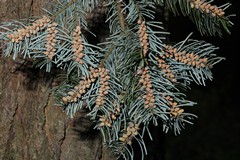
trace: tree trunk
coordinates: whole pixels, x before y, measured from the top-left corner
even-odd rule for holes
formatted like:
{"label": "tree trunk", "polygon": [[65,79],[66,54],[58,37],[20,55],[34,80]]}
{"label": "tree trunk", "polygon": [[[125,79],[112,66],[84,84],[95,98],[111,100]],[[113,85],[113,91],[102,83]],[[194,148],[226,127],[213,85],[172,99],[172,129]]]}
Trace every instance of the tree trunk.
{"label": "tree trunk", "polygon": [[[0,159],[7,160],[31,160],[35,159],[40,160],[66,160],[100,160],[114,159],[105,148],[102,147],[102,141],[100,133],[96,130],[92,130],[93,125],[88,117],[86,117],[85,111],[80,111],[72,120],[63,112],[61,108],[54,106],[50,97],[49,93],[54,77],[54,73],[47,74],[40,70],[34,69],[29,65],[25,65],[27,61],[17,60],[15,62],[5,57],[1,57],[0,64]],[[13,19],[26,18],[31,15],[41,15],[41,7],[46,0],[0,0],[0,21],[5,21],[9,19]]]}

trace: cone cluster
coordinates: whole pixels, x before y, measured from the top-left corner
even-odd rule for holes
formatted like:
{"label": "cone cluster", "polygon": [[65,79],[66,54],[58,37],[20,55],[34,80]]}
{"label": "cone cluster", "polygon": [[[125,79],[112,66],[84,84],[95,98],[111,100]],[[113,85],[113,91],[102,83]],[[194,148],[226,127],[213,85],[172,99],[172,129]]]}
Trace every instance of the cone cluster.
{"label": "cone cluster", "polygon": [[201,10],[202,12],[209,13],[214,17],[217,16],[221,17],[224,16],[225,12],[221,9],[220,9],[216,6],[214,4],[214,6],[207,2],[204,2],[204,0],[193,0],[189,3],[191,4],[191,8],[195,8]]}
{"label": "cone cluster", "polygon": [[105,68],[99,68],[99,77],[100,75],[99,83],[99,87],[100,85],[98,93],[99,94],[96,100],[96,107],[98,107],[102,106],[105,102],[105,97],[108,93],[109,88],[110,90],[109,83],[110,82],[108,82],[110,78],[109,74],[108,76],[109,70]]}
{"label": "cone cluster", "polygon": [[147,27],[146,26],[145,21],[143,21],[139,19],[138,22],[139,28],[138,32],[140,41],[141,42],[141,46],[143,49],[143,55],[145,58],[149,49],[148,34],[146,31],[147,31]]}
{"label": "cone cluster", "polygon": [[48,25],[47,31],[48,35],[47,33],[46,43],[45,48],[46,46],[46,51],[44,53],[47,57],[48,55],[48,57],[51,61],[56,51],[56,35],[58,32],[57,27],[57,23],[52,23]]}
{"label": "cone cluster", "polygon": [[184,111],[185,110],[178,107],[173,107],[175,108],[171,108],[171,115],[175,118],[181,115]]}
{"label": "cone cluster", "polygon": [[74,55],[73,58],[75,61],[81,64],[83,64],[83,63],[82,59],[84,55],[83,52],[83,47],[81,34],[81,30],[80,26],[77,26],[72,35],[72,51]]}
{"label": "cone cluster", "polygon": [[138,126],[138,125],[132,122],[129,122],[128,126],[125,132],[119,139],[120,141],[126,143],[130,145],[132,144],[132,138],[138,134],[139,127]]}
{"label": "cone cluster", "polygon": [[121,111],[121,107],[115,103],[115,105],[114,103],[115,108],[114,112],[111,112],[110,115],[112,120],[116,120],[118,116],[119,116]]}
{"label": "cone cluster", "polygon": [[48,17],[44,16],[40,19],[39,19],[32,23],[32,24],[33,25],[27,26],[24,28],[19,29],[11,34],[7,35],[8,38],[14,43],[18,43],[24,39],[24,37],[25,37],[29,38],[31,34],[35,34],[34,35],[38,32],[44,29],[51,20]]}
{"label": "cone cluster", "polygon": [[87,89],[90,88],[91,84],[94,82],[95,82],[96,79],[99,75],[99,70],[97,69],[90,68],[90,77],[85,79],[81,80],[78,85],[75,86],[73,90],[68,92],[68,95],[63,97],[62,100],[64,103],[65,104],[73,102],[77,102],[78,98],[81,98],[82,95],[85,94]]}
{"label": "cone cluster", "polygon": [[186,51],[179,52],[178,53],[177,48],[173,48],[172,46],[166,46],[165,55],[160,58],[166,59],[164,58],[168,57],[172,58],[173,56],[175,60],[197,68],[202,68],[206,67],[208,59],[206,58],[199,58],[199,56],[194,54],[195,53],[186,53]]}
{"label": "cone cluster", "polygon": [[174,107],[178,106],[177,105],[177,102],[174,101],[172,97],[168,96],[163,97],[167,100],[168,104],[171,108]]}
{"label": "cone cluster", "polygon": [[169,105],[171,109],[170,110],[171,115],[175,118],[181,115],[184,111],[185,110],[178,107],[177,106],[177,102],[174,101],[172,97],[168,96],[163,97],[167,100],[168,104]]}
{"label": "cone cluster", "polygon": [[117,118],[120,114],[121,110],[120,105],[119,107],[115,101],[114,105],[115,109],[113,112],[110,112],[110,117],[109,117],[106,115],[102,115],[100,119],[99,120],[100,122],[99,127],[106,126],[110,127],[112,126],[112,122],[117,119]]}
{"label": "cone cluster", "polygon": [[105,126],[105,125],[109,127],[113,126],[112,125],[112,122],[110,118],[107,117],[107,115],[102,115],[104,116],[100,116],[102,117],[98,120],[100,121],[99,127]]}
{"label": "cone cluster", "polygon": [[144,108],[146,109],[150,108],[151,109],[156,107],[155,102],[155,96],[153,94],[154,90],[153,90],[151,81],[150,79],[149,70],[146,66],[144,69],[139,68],[138,73],[141,74],[140,81],[139,79],[140,85],[141,83],[146,91],[146,94],[142,97],[146,100],[144,101],[145,105]]}
{"label": "cone cluster", "polygon": [[157,57],[156,58],[156,59],[158,63],[158,67],[162,70],[163,74],[163,76],[173,82],[176,82],[177,81],[171,69],[170,70],[170,65],[163,59],[161,59]]}

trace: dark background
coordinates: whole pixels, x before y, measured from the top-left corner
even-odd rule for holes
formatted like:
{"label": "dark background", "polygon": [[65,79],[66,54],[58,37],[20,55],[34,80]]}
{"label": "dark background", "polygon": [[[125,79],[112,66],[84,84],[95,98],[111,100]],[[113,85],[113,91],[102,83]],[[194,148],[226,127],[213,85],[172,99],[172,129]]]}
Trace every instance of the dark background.
{"label": "dark background", "polygon": [[200,86],[192,85],[190,90],[186,92],[188,99],[198,103],[190,111],[198,116],[198,118],[194,120],[194,125],[187,125],[180,135],[176,136],[170,132],[166,134],[165,143],[165,160],[240,160],[240,108],[239,79],[239,66],[240,62],[238,58],[240,53],[239,33],[240,27],[239,9],[237,4],[238,0],[223,0],[219,1],[214,1],[213,4],[223,4],[229,2],[233,4],[226,11],[226,15],[233,14],[237,15],[230,20],[234,23],[234,26],[230,28],[231,36],[224,31],[222,37],[217,36],[213,37],[205,36],[201,36],[192,22],[186,17],[180,16],[174,17],[171,13],[168,30],[171,32],[170,40],[178,42],[183,40],[191,32],[193,32],[192,39],[204,40],[220,48],[215,52],[217,55],[227,58],[214,66],[212,71],[213,73],[213,81],[208,80],[205,86]]}

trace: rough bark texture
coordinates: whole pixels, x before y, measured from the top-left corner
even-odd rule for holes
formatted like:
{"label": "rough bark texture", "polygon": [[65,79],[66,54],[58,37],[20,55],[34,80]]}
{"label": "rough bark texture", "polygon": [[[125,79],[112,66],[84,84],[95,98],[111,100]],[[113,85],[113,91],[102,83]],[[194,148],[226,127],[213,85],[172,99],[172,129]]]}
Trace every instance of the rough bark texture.
{"label": "rough bark texture", "polygon": [[[10,59],[0,57],[0,141],[0,159],[5,160],[31,160],[35,159],[40,160],[94,160],[102,160],[115,159],[106,149],[102,147],[102,141],[100,133],[96,130],[92,130],[92,125],[93,125],[86,115],[84,110],[80,112],[72,119],[68,118],[62,109],[54,106],[49,94],[52,82],[54,78],[53,73],[47,74],[37,69],[33,69],[30,65],[25,65],[24,61],[18,60],[14,62]],[[46,0],[0,0],[0,22],[12,19],[26,18],[31,15],[41,15],[41,7]]]}

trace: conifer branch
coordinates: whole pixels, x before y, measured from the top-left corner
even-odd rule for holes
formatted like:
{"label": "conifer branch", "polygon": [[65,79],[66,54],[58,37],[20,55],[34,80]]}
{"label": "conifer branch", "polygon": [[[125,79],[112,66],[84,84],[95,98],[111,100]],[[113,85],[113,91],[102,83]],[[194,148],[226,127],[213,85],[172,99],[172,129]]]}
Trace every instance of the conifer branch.
{"label": "conifer branch", "polygon": [[112,46],[106,54],[102,60],[99,66],[99,67],[103,67],[104,65],[104,64],[111,54],[115,47],[115,45],[112,45]]}
{"label": "conifer branch", "polygon": [[204,41],[187,38],[173,45],[164,44],[163,41],[169,33],[164,30],[162,23],[155,20],[155,11],[156,5],[167,6],[176,14],[180,11],[184,16],[188,16],[197,26],[201,33],[210,35],[221,34],[222,27],[227,31],[232,24],[225,14],[225,10],[229,4],[218,7],[212,4],[213,1],[197,0],[159,0],[137,1],[132,0],[126,1],[110,0],[106,1],[106,14],[110,35],[103,43],[96,45],[90,44],[81,29],[91,31],[87,24],[85,12],[90,11],[104,1],[96,0],[70,0],[64,3],[59,2],[52,10],[46,10],[47,16],[25,23],[18,21],[7,22],[0,25],[0,38],[4,55],[8,56],[12,55],[15,60],[19,54],[33,59],[37,67],[41,68],[45,67],[48,73],[54,65],[66,71],[63,83],[56,87],[54,91],[56,102],[71,118],[79,110],[85,107],[89,109],[88,115],[95,124],[94,128],[101,131],[105,144],[121,157],[125,159],[133,160],[134,154],[132,142],[136,141],[141,149],[142,159],[147,152],[142,136],[146,131],[151,138],[151,132],[149,128],[149,124],[159,125],[157,120],[161,120],[164,132],[168,132],[171,128],[175,134],[180,134],[186,123],[191,125],[197,116],[187,112],[189,107],[196,104],[186,99],[181,89],[190,89],[189,85],[193,82],[200,85],[205,85],[205,81],[212,79],[212,67],[225,58],[216,56],[215,52],[218,48]]}
{"label": "conifer branch", "polygon": [[222,30],[223,28],[226,32],[230,33],[229,29],[233,24],[229,19],[227,15],[226,17],[225,11],[230,5],[230,3],[225,4],[219,7],[215,6],[217,5],[212,5],[213,1],[203,0],[166,0],[165,2],[174,14],[178,14],[179,9],[180,10],[184,16],[188,16],[196,25],[201,34],[214,35],[217,33],[220,37],[222,34]]}

